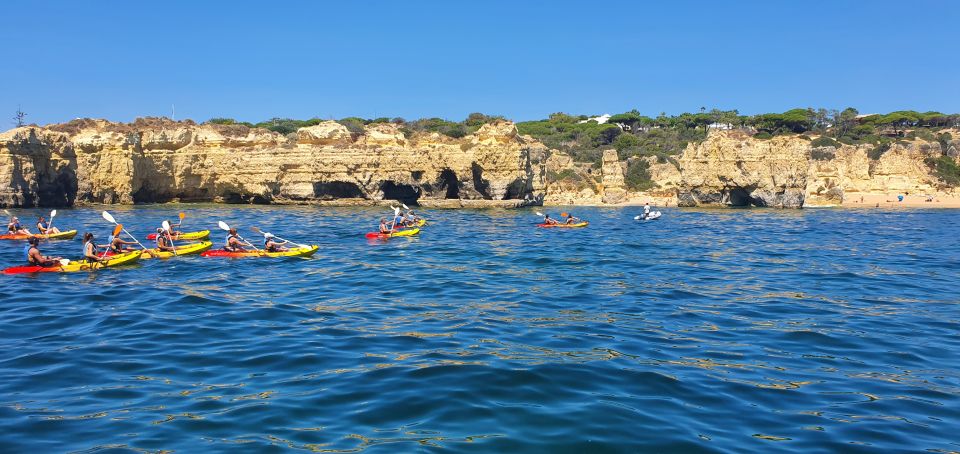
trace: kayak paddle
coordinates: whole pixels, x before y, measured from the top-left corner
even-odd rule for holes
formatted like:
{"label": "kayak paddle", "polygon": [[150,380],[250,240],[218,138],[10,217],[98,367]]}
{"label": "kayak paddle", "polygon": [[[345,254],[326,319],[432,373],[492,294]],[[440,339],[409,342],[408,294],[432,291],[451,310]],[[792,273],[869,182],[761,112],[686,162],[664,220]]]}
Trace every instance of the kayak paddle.
{"label": "kayak paddle", "polygon": [[272,235],[273,237],[282,241],[296,245],[299,247],[305,248],[310,246],[298,243],[273,235],[268,232],[264,232],[257,227],[251,227],[251,230],[259,234],[262,234],[265,238],[269,235]]}
{"label": "kayak paddle", "polygon": [[175,256],[179,255],[178,254],[175,245],[173,241],[172,236],[170,224],[168,221],[164,220],[162,223],[162,228],[166,233],[172,249]]}
{"label": "kayak paddle", "polygon": [[46,237],[49,238],[49,231],[52,229],[53,225],[53,221],[57,213],[57,210],[52,210],[50,214],[50,219],[47,226],[46,231]]}
{"label": "kayak paddle", "polygon": [[[120,225],[112,215],[106,211],[102,211],[102,217],[107,221],[116,225]],[[124,229],[121,230],[132,238],[139,246],[145,250],[148,249],[137,240],[137,238]],[[122,224],[121,227],[122,229]]]}

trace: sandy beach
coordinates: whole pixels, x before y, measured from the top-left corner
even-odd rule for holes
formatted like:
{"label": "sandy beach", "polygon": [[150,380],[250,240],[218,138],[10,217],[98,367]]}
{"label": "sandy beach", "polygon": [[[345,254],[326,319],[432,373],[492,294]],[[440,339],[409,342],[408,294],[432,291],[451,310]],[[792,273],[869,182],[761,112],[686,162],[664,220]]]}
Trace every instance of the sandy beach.
{"label": "sandy beach", "polygon": [[932,196],[932,201],[928,201],[928,195],[909,195],[903,194],[903,201],[898,201],[898,194],[867,194],[860,196],[850,197],[842,203],[842,207],[855,208],[890,208],[894,207],[917,208],[960,208],[960,196],[937,194]]}

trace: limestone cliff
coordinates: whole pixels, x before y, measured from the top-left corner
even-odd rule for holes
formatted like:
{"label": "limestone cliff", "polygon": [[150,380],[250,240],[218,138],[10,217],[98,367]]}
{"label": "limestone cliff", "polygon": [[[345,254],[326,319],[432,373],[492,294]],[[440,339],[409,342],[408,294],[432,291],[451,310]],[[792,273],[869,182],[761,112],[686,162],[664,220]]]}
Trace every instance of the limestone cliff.
{"label": "limestone cliff", "polygon": [[69,205],[76,203],[122,203],[184,201],[206,201],[276,203],[305,203],[335,200],[373,201],[387,199],[465,203],[475,200],[500,201],[513,204],[542,202],[545,191],[545,165],[550,151],[536,140],[518,135],[514,124],[502,121],[482,126],[476,133],[457,140],[435,134],[419,134],[408,138],[393,124],[374,124],[355,134],[339,123],[328,121],[285,136],[263,129],[144,118],[125,125],[99,120],[78,120],[61,125],[16,128],[0,135],[0,206]]}
{"label": "limestone cliff", "polygon": [[[957,160],[960,141],[944,143],[900,139],[878,158],[870,145],[813,148],[810,138],[784,135],[761,141],[738,131],[712,131],[704,142],[689,145],[676,161],[660,162],[654,157],[638,157],[619,162],[616,150],[605,150],[599,166],[577,162],[562,152],[551,150],[532,137],[519,135],[512,122],[494,122],[459,140],[431,132],[407,136],[394,124],[372,124],[358,132],[330,120],[286,136],[263,129],[143,118],[128,124],[85,119],[58,125],[18,128],[0,134],[0,206],[62,206],[87,203],[130,203],[180,201],[212,201],[236,203],[311,203],[366,204],[389,199],[435,206],[513,206],[531,204],[614,204],[653,201],[658,204],[794,207],[837,204],[863,195],[908,193],[957,195],[957,190],[942,186],[925,161],[945,154]],[[644,160],[654,187],[641,193],[630,189],[626,176],[635,160]]]}
{"label": "limestone cliff", "polygon": [[872,145],[829,147],[814,148],[809,140],[798,136],[780,136],[767,140],[758,140],[738,131],[719,131],[711,133],[705,142],[689,145],[679,160],[681,173],[677,194],[680,206],[715,205],[746,205],[784,207],[839,204],[845,199],[863,194],[889,194],[904,193],[927,194],[951,194],[955,191],[940,184],[924,160],[943,155],[940,144],[921,140],[898,140],[876,160],[869,157]]}

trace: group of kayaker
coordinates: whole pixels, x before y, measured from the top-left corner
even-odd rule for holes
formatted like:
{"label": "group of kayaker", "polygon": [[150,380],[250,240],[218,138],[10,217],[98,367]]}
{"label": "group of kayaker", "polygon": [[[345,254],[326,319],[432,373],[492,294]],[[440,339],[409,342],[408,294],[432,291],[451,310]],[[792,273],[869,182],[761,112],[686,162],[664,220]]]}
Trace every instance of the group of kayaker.
{"label": "group of kayaker", "polygon": [[566,219],[562,223],[559,221],[553,218],[548,214],[544,214],[543,225],[570,225],[577,224],[583,222],[582,219],[576,217],[569,213],[563,212],[565,213],[561,213],[561,217]]}
{"label": "group of kayaker", "polygon": [[[7,230],[9,234],[16,234],[31,235],[32,233],[26,227],[21,224],[19,218],[15,216],[11,216]],[[49,225],[44,216],[40,215],[36,224],[39,234],[46,235],[60,233],[60,229]]]}
{"label": "group of kayaker", "polygon": [[391,222],[387,222],[387,218],[381,218],[378,230],[382,234],[392,234],[398,229],[416,227],[422,219],[414,213],[413,209],[408,209],[405,213],[401,211],[396,211]]}
{"label": "group of kayaker", "polygon": [[[255,248],[252,244],[240,236],[236,228],[230,228],[226,234],[223,250],[230,252],[247,252],[246,246]],[[280,240],[271,233],[263,233],[264,239],[263,250],[267,252],[284,252],[290,250],[286,245],[291,243],[286,240]]]}

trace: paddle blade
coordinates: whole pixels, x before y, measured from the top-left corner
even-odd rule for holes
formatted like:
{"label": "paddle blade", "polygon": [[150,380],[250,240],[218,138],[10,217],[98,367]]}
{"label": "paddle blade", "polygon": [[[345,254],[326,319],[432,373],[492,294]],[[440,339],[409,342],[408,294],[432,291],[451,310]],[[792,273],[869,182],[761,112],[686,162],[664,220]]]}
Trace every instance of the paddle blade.
{"label": "paddle blade", "polygon": [[67,266],[70,262],[70,260],[68,259],[60,259],[59,262],[62,266]]}
{"label": "paddle blade", "polygon": [[542,217],[545,216],[544,214],[539,212],[535,212],[535,214]]}
{"label": "paddle blade", "polygon": [[563,217],[567,217],[568,215],[569,214],[565,212],[561,212],[561,216]]}
{"label": "paddle blade", "polygon": [[55,209],[51,211],[50,216],[51,219],[56,216],[57,212]]}
{"label": "paddle blade", "polygon": [[185,218],[185,214],[184,212],[180,212],[179,214],[179,218],[181,221]]}
{"label": "paddle blade", "polygon": [[407,205],[403,204],[400,205],[402,205],[404,209],[409,210],[409,207]]}
{"label": "paddle blade", "polygon": [[399,215],[400,211],[400,209],[399,207],[395,207],[394,210],[395,216]]}
{"label": "paddle blade", "polygon": [[256,233],[263,233],[259,228],[254,226],[255,227],[251,227],[251,230],[255,232]]}
{"label": "paddle blade", "polygon": [[229,231],[230,230],[230,226],[223,221],[219,221],[218,224],[219,228],[220,228],[225,231]]}
{"label": "paddle blade", "polygon": [[164,220],[161,225],[163,230],[169,232],[171,231],[170,225],[168,221]]}
{"label": "paddle blade", "polygon": [[106,211],[102,211],[102,217],[109,222],[116,224],[117,223],[115,219],[111,214]]}
{"label": "paddle blade", "polygon": [[[113,231],[111,236],[114,237],[116,237],[121,232],[123,228],[122,224],[117,224]],[[112,239],[111,237],[111,241],[112,243]]]}

